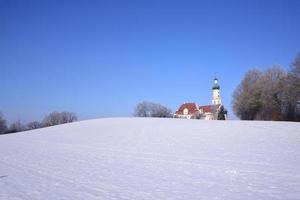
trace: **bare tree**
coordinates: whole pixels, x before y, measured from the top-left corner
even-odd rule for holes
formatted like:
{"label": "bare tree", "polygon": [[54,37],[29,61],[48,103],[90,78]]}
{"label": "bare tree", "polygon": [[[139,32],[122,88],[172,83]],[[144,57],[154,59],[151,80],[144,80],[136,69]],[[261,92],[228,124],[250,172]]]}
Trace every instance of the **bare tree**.
{"label": "bare tree", "polygon": [[291,69],[286,78],[283,84],[283,85],[282,108],[284,117],[285,120],[292,121],[300,121],[300,53],[299,53],[293,62],[291,66]]}
{"label": "bare tree", "polygon": [[10,126],[7,132],[7,133],[11,133],[20,132],[25,130],[24,126],[21,124],[20,120],[13,122]]}
{"label": "bare tree", "polygon": [[284,82],[285,79],[287,74],[285,70],[280,66],[273,66],[266,71],[261,78],[261,86],[262,90],[260,100],[262,104],[261,110],[260,111],[257,117],[257,119],[268,120],[282,120],[282,102]]}
{"label": "bare tree", "polygon": [[288,74],[286,78],[284,80],[282,85],[283,91],[283,93],[281,99],[282,103],[281,107],[283,118],[284,120],[293,121],[297,118],[297,114],[295,109],[297,104],[297,94],[296,94],[294,85],[295,77],[290,74]]}
{"label": "bare tree", "polygon": [[43,121],[42,124],[44,127],[57,125],[77,121],[77,117],[75,113],[71,112],[57,112],[55,111],[46,116]]}
{"label": "bare tree", "polygon": [[158,117],[162,118],[171,117],[172,115],[172,113],[170,109],[158,103],[148,102],[145,101],[140,103],[136,106],[134,113],[134,116],[139,117]]}
{"label": "bare tree", "polygon": [[42,124],[41,123],[37,121],[32,121],[34,122],[29,122],[27,125],[27,127],[29,130],[41,128],[42,126]]}
{"label": "bare tree", "polygon": [[0,134],[4,134],[7,130],[6,120],[4,119],[2,114],[0,111]]}
{"label": "bare tree", "polygon": [[262,73],[259,69],[254,69],[247,72],[244,78],[240,84],[234,92],[232,101],[233,109],[233,110],[237,116],[241,118],[243,120],[252,120],[256,119],[262,106],[261,97],[262,92],[261,81]]}
{"label": "bare tree", "polygon": [[42,123],[44,127],[50,126],[59,125],[61,121],[61,116],[59,112],[54,111],[54,112],[51,113],[45,117]]}
{"label": "bare tree", "polygon": [[277,120],[300,121],[300,53],[293,63],[291,69],[288,73],[281,66],[273,66],[263,73],[257,70],[250,70],[245,76],[241,83],[237,88],[234,93],[232,101],[233,109],[236,115],[242,119],[251,120]]}
{"label": "bare tree", "polygon": [[135,107],[134,116],[139,117],[150,117],[149,106],[148,102],[144,102],[146,101],[140,103]]}
{"label": "bare tree", "polygon": [[298,53],[298,54],[294,60],[291,66],[291,73],[296,77],[299,79],[300,79],[300,53]]}
{"label": "bare tree", "polygon": [[71,112],[65,112],[65,111],[61,113],[61,123],[70,123],[76,121],[77,121],[77,117],[75,113]]}
{"label": "bare tree", "polygon": [[164,118],[171,117],[172,115],[172,113],[170,109],[157,103],[153,103],[152,106],[152,110],[151,117],[155,117]]}

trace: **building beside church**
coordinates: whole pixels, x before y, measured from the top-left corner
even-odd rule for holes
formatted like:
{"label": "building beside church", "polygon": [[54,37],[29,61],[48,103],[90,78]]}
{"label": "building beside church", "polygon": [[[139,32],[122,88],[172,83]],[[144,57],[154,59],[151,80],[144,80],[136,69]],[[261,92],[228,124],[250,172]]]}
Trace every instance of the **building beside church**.
{"label": "building beside church", "polygon": [[[197,119],[213,120],[217,120],[218,119],[218,115],[222,108],[224,109],[221,99],[220,94],[220,88],[217,77],[216,79],[215,77],[214,82],[212,89],[212,104],[208,105],[204,105],[200,106],[193,102],[189,103],[183,103],[177,110],[174,115],[175,118]],[[225,120],[227,118],[226,114],[225,116]]]}

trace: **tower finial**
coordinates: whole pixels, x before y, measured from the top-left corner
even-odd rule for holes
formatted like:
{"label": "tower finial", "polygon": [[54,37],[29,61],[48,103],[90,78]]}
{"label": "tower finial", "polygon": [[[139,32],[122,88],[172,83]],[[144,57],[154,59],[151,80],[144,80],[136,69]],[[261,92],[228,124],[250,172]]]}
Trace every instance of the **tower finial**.
{"label": "tower finial", "polygon": [[220,86],[219,86],[217,77],[214,78],[214,83],[212,88],[213,92],[212,104],[221,104],[220,91]]}
{"label": "tower finial", "polygon": [[219,86],[217,77],[215,75],[213,87],[212,86],[213,91],[215,89],[220,89],[220,86]]}

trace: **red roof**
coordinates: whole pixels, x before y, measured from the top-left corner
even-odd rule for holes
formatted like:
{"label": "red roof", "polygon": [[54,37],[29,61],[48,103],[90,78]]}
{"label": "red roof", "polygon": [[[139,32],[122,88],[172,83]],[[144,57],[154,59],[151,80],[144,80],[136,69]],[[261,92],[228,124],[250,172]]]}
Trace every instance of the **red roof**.
{"label": "red roof", "polygon": [[179,113],[179,115],[183,115],[184,108],[185,110],[187,107],[189,116],[191,114],[193,114],[199,111],[198,110],[196,103],[185,103],[183,104],[182,104],[178,110],[176,112],[177,116]]}
{"label": "red roof", "polygon": [[217,105],[211,105],[199,106],[200,111],[201,110],[201,108],[204,113],[208,112],[215,113],[220,106],[220,104],[215,104]]}

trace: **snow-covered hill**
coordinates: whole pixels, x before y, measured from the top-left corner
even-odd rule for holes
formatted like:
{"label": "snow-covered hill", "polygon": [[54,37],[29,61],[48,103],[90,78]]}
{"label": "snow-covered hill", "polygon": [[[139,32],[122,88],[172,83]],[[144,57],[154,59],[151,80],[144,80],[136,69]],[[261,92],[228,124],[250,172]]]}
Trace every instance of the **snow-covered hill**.
{"label": "snow-covered hill", "polygon": [[85,121],[20,133],[0,136],[0,200],[18,199],[27,200],[78,200],[101,199],[105,200],[120,199],[137,200],[180,199],[184,200],[199,199],[250,199],[300,199],[300,123],[276,122],[218,121],[210,121],[166,119],[122,118],[110,118]]}

